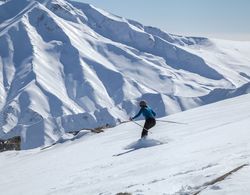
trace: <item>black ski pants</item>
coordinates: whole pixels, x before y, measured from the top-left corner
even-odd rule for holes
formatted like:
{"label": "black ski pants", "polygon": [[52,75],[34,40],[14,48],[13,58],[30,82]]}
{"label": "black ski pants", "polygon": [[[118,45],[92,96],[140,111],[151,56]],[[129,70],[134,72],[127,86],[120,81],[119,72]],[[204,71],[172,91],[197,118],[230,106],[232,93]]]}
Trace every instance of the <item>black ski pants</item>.
{"label": "black ski pants", "polygon": [[148,130],[154,126],[155,126],[156,122],[157,121],[153,118],[150,118],[146,119],[143,130],[141,136],[141,138],[143,138],[147,136],[148,134]]}

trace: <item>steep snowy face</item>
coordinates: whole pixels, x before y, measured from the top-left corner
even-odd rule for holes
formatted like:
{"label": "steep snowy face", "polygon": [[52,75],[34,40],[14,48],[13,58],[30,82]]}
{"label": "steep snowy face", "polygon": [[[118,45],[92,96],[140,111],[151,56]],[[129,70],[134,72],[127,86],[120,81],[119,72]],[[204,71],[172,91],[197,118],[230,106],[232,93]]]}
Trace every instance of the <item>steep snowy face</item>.
{"label": "steep snowy face", "polygon": [[[57,140],[67,131],[98,127],[108,124],[113,125],[126,119],[137,111],[137,100],[146,99],[156,111],[158,116],[164,116],[211,102],[211,95],[214,102],[221,99],[223,90],[235,90],[250,81],[250,43],[213,40],[205,38],[185,37],[168,34],[154,27],[147,27],[137,22],[113,15],[87,4],[60,0],[10,0],[0,5],[0,121],[1,125],[0,138],[6,138],[18,135],[23,136],[23,148],[31,148],[51,143]],[[239,90],[238,95],[249,92],[247,84],[244,90]]]}

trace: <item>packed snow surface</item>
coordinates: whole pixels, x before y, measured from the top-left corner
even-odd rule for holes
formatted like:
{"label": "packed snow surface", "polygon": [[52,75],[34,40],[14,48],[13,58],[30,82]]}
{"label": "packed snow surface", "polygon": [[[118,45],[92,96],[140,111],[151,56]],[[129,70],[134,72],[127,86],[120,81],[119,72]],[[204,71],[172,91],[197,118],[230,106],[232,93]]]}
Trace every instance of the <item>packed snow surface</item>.
{"label": "packed snow surface", "polygon": [[144,26],[138,22],[114,15],[88,4],[59,0],[9,0],[0,5],[0,138],[5,139],[15,136],[22,136],[22,148],[27,149],[51,144],[61,139],[66,132],[88,128],[94,128],[108,125],[113,126],[133,115],[137,112],[137,102],[142,99],[147,100],[157,113],[157,118],[210,103],[244,94],[249,92],[250,68],[250,42],[243,42],[227,41],[195,37],[186,37],[169,34],[153,27]]}
{"label": "packed snow surface", "polygon": [[[132,122],[125,123],[114,128],[109,129],[100,134],[92,134],[84,130],[78,134],[74,141],[69,137],[62,142],[44,150],[36,149],[17,152],[13,151],[0,153],[0,182],[1,180],[0,191],[7,195],[15,195],[21,192],[27,195],[64,194],[80,195],[84,194],[93,195],[101,194],[106,195],[113,195],[120,192],[128,192],[134,194],[153,195],[173,194],[177,195],[192,194],[198,190],[203,189],[203,185],[243,164],[248,164],[250,160],[250,144],[249,140],[250,134],[249,128],[250,124],[250,95],[244,95],[239,97],[218,102],[172,115],[158,120],[181,122],[182,124],[167,123],[158,121],[146,140],[138,140],[142,129]],[[249,166],[246,166],[221,181],[202,190],[201,195],[209,194],[248,195],[250,191],[250,185]],[[138,122],[142,124],[143,120]]]}

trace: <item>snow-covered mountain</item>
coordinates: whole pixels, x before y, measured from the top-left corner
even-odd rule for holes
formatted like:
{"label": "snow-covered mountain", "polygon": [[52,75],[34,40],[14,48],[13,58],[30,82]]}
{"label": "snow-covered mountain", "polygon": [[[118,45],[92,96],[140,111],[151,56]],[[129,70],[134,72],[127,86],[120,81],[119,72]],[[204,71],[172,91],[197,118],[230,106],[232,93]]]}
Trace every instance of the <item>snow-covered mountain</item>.
{"label": "snow-covered mountain", "polygon": [[53,143],[62,137],[64,133],[69,131],[115,124],[125,120],[137,111],[137,101],[145,98],[157,113],[158,117],[164,116],[202,105],[249,92],[250,68],[250,43],[218,40],[194,37],[186,37],[169,34],[153,27],[144,26],[137,22],[113,15],[95,7],[87,4],[62,0],[10,0],[0,5],[0,121],[1,125],[0,138],[6,138],[21,135],[23,149],[36,147]]}
{"label": "snow-covered mountain", "polygon": [[[65,140],[64,144],[58,144],[44,150],[37,149],[20,151],[11,151],[0,153],[0,179],[1,183],[0,190],[4,195],[14,195],[22,193],[26,195],[42,195],[46,194],[61,195],[86,195],[114,195],[120,192],[126,192],[136,195],[140,194],[145,195],[192,195],[202,189],[201,195],[248,195],[250,191],[249,180],[250,182],[250,166],[244,166],[232,174],[225,177],[221,177],[229,172],[250,162],[250,144],[249,140],[250,134],[249,128],[250,124],[250,94],[203,106],[169,116],[159,120],[168,120],[185,123],[181,124],[167,123],[159,121],[145,142],[136,141],[140,135],[142,129],[132,122],[123,124],[99,134],[91,134],[84,130],[74,142]],[[159,141],[164,143],[157,146]]]}

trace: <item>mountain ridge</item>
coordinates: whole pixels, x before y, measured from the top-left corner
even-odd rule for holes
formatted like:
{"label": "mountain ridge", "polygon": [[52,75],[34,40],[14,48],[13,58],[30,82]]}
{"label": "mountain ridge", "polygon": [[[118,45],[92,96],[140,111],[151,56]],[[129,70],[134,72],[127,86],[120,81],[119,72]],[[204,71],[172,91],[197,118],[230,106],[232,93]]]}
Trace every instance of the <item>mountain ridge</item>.
{"label": "mountain ridge", "polygon": [[[202,97],[217,89],[235,90],[243,85],[248,83],[250,78],[250,46],[243,43],[215,40],[204,38],[186,37],[169,34],[153,27],[144,26],[138,22],[113,15],[87,4],[62,0],[31,1],[27,0],[10,0],[0,6],[0,63],[1,67],[0,76],[1,81],[0,90],[1,94],[0,105],[1,110],[0,117],[1,126],[0,137],[5,138],[26,134],[23,148],[31,148],[50,144],[59,139],[65,132],[108,125],[113,126],[137,112],[137,100],[146,99],[155,109],[160,117],[209,103],[207,99]],[[213,101],[221,100],[220,94],[216,94]],[[238,95],[245,94],[246,90],[236,94]],[[231,59],[231,65],[227,59]],[[7,12],[2,10],[12,10]]]}

